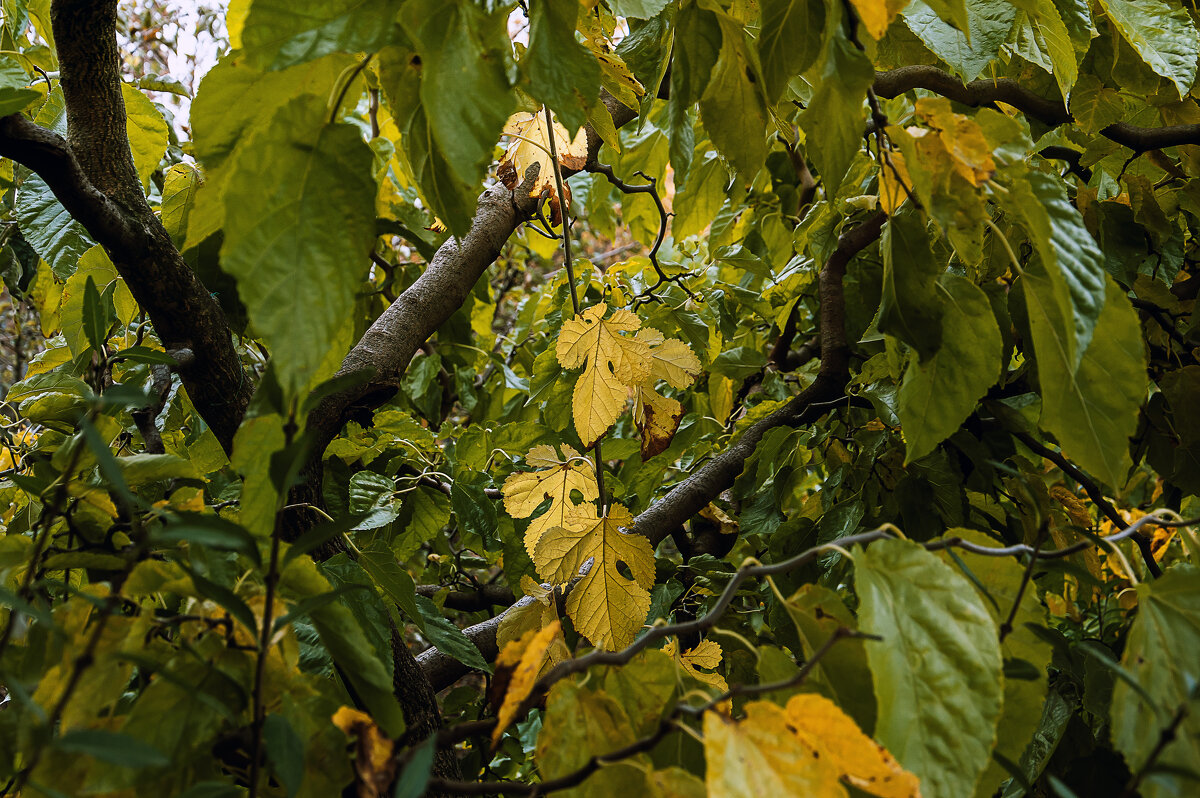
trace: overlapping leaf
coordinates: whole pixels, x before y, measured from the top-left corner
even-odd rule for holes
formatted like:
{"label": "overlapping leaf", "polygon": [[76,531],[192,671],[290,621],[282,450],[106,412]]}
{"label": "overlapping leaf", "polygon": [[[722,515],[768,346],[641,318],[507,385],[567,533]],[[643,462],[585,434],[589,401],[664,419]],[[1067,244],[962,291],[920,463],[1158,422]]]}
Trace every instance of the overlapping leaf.
{"label": "overlapping leaf", "polygon": [[722,655],[721,645],[712,640],[703,640],[695,647],[681,652],[678,642],[673,639],[664,644],[663,651],[674,660],[676,667],[698,681],[724,692],[730,688],[722,674],[717,672],[721,665]]}
{"label": "overlapping leaf", "polygon": [[[533,447],[526,457],[526,463],[540,469],[532,472],[515,472],[505,482],[503,488],[505,510],[515,518],[529,518],[548,498],[551,503],[545,512],[531,523],[525,535],[525,548],[532,555],[542,535],[556,526],[571,529],[580,528],[598,520],[593,502],[599,497],[593,464],[565,443],[562,447],[564,457],[560,459],[552,447],[544,445]],[[582,498],[582,503],[577,503],[572,497],[572,491],[578,491]]]}
{"label": "overlapping leaf", "polygon": [[[550,136],[543,110],[536,113],[521,112],[510,117],[503,130],[504,135],[509,136],[510,141],[498,169],[498,177],[509,189],[514,189],[524,181],[527,168],[534,164],[539,164],[538,178],[528,193],[530,197],[549,197],[551,209],[551,222],[556,225],[561,223],[561,208],[550,150]],[[587,141],[584,129],[580,128],[572,139],[566,128],[554,119],[554,144],[559,164],[564,168],[577,171],[583,168],[587,159]],[[570,192],[564,183],[567,207],[570,207]]]}
{"label": "overlapping leaf", "polygon": [[629,645],[643,625],[650,606],[649,588],[654,584],[654,554],[649,542],[644,536],[625,532],[622,528],[632,526],[632,516],[622,505],[613,504],[603,518],[582,529],[553,529],[538,541],[533,557],[535,565],[542,577],[559,584],[568,582],[587,568],[581,579],[575,584],[567,598],[566,609],[577,630],[598,646],[616,650]]}

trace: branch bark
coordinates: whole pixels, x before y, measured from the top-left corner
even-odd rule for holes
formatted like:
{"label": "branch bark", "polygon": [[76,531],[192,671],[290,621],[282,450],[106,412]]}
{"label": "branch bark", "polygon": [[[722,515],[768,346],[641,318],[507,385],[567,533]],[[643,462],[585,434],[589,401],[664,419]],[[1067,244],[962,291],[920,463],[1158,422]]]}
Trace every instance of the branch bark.
{"label": "branch bark", "polygon": [[105,248],[139,305],[147,312],[165,348],[188,348],[196,354],[191,362],[180,365],[179,374],[194,406],[228,453],[253,388],[243,371],[234,346],[232,333],[215,299],[187,265],[145,199],[130,154],[116,37],[116,0],[55,0],[51,9],[69,132],[66,140],[17,114],[0,118],[0,156],[11,158],[41,176],[70,214]]}
{"label": "branch bark", "polygon": [[[873,88],[876,95],[890,99],[916,88],[926,89],[958,103],[974,107],[993,105],[998,102],[1006,103],[1045,124],[1055,126],[1075,122],[1061,99],[1044,98],[1012,79],[978,80],[966,85],[957,78],[934,66],[914,65],[877,73]],[[1138,153],[1185,144],[1200,144],[1200,125],[1190,124],[1149,128],[1118,122],[1103,128],[1100,134]]]}

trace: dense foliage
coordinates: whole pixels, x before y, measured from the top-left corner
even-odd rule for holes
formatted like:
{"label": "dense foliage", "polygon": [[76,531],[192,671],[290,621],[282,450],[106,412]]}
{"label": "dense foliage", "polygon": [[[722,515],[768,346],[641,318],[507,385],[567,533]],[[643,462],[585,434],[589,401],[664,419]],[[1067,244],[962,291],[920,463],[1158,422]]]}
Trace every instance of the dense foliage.
{"label": "dense foliage", "polygon": [[[32,311],[46,341],[33,361],[13,364],[0,433],[0,794],[60,796],[267,796],[521,794],[696,796],[1188,796],[1200,791],[1200,544],[1187,519],[1200,511],[1200,337],[1196,313],[1200,216],[1199,12],[1189,0],[233,0],[226,11],[227,51],[196,87],[148,69],[168,62],[152,2],[121,23],[115,0],[5,0],[0,7],[0,265],[10,301]],[[130,53],[146,30],[152,55]]]}

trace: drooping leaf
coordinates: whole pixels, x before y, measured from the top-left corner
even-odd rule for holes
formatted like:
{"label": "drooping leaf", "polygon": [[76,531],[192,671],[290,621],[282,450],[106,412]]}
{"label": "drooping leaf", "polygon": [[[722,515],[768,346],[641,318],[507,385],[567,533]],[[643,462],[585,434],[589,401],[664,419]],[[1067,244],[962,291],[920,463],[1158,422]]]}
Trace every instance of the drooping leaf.
{"label": "drooping leaf", "polygon": [[[825,19],[825,4],[817,0],[766,0],[762,5],[762,29],[757,44],[759,59],[762,65],[765,93],[768,101],[775,102],[782,96],[788,81],[808,68],[819,55]],[[874,38],[880,38],[882,34],[876,35],[871,27]]]}
{"label": "drooping leaf", "polygon": [[875,74],[872,62],[840,35],[830,37],[818,84],[810,103],[801,118],[801,125],[807,133],[810,153],[830,192],[836,192],[859,146],[866,117],[865,106],[866,95],[874,80]]}
{"label": "drooping leaf", "polygon": [[974,81],[999,54],[1000,48],[1007,39],[1016,19],[1016,8],[1006,0],[970,0],[966,1],[967,25],[965,29],[957,29],[946,22],[927,4],[921,0],[912,0],[903,13],[906,24],[929,48],[966,82]]}
{"label": "drooping leaf", "polygon": [[925,362],[910,360],[898,393],[898,411],[906,444],[906,462],[918,460],[956,431],[974,409],[977,402],[998,379],[1001,367],[1002,339],[986,295],[970,280],[948,272],[936,284],[936,289],[944,298],[942,347]]}
{"label": "drooping leaf", "polygon": [[561,636],[561,624],[556,620],[541,629],[517,641],[510,642],[500,653],[496,664],[498,668],[506,666],[512,670],[509,685],[497,714],[497,723],[492,734],[492,741],[494,746],[505,730],[514,720],[518,709],[531,692],[540,673],[548,651],[555,639]]}
{"label": "drooping leaf", "polygon": [[1145,798],[1164,798],[1187,795],[1195,785],[1193,773],[1200,758],[1200,698],[1196,686],[1200,681],[1200,573],[1190,564],[1172,567],[1160,580],[1138,584],[1138,613],[1129,634],[1122,665],[1154,703],[1148,706],[1144,696],[1123,680],[1118,680],[1113,691],[1111,714],[1113,740],[1134,773],[1139,772],[1161,741],[1161,735],[1178,710],[1184,712],[1182,721],[1139,787]]}
{"label": "drooping leaf", "polygon": [[879,709],[875,735],[904,767],[920,777],[923,794],[934,797],[973,794],[976,784],[988,764],[1002,705],[1002,660],[996,625],[969,582],[920,546],[906,541],[885,539],[855,555],[855,586],[861,602],[859,617],[860,630],[882,636],[884,641],[865,643]]}
{"label": "drooping leaf", "polygon": [[700,114],[717,149],[747,178],[757,173],[766,156],[765,132],[768,128],[769,119],[758,69],[740,26],[721,18],[722,40],[718,57],[700,100]]}
{"label": "drooping leaf", "polygon": [[595,644],[611,650],[618,650],[630,644],[642,626],[650,607],[650,588],[654,583],[654,555],[649,542],[644,536],[623,531],[633,520],[628,510],[619,504],[613,504],[603,518],[592,525],[579,530],[553,529],[539,539],[533,558],[539,574],[557,584],[563,584],[573,579],[587,566],[587,572],[574,586],[567,597],[566,610],[577,630]]}
{"label": "drooping leaf", "polygon": [[587,109],[597,104],[600,85],[600,65],[595,55],[576,40],[575,34],[580,5],[576,0],[546,0],[530,6],[529,48],[520,64],[530,77],[530,92],[535,99],[550,106],[571,130],[577,130],[586,123]]}
{"label": "drooping leaf", "polygon": [[258,158],[241,158],[226,187],[227,209],[221,267],[238,279],[239,293],[258,332],[267,342],[275,359],[276,374],[285,390],[294,394],[323,375],[317,372],[352,306],[360,275],[346,264],[366,255],[374,238],[374,183],[369,172],[373,156],[356,128],[340,124],[326,125],[324,104],[313,98],[299,98],[278,111],[267,128],[258,133],[252,146]]}
{"label": "drooping leaf", "polygon": [[936,354],[943,344],[943,320],[946,297],[937,289],[939,277],[944,267],[936,261],[931,250],[923,218],[916,211],[896,214],[889,220],[880,246],[884,259],[884,282],[878,324],[879,330],[895,336],[916,350],[922,362],[926,362]]}

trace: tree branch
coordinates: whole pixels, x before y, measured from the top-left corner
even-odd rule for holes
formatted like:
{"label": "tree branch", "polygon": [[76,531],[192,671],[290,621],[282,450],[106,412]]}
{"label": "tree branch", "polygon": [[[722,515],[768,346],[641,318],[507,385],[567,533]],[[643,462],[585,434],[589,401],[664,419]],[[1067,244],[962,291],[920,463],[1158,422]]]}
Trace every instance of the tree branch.
{"label": "tree branch", "polygon": [[180,365],[179,373],[194,406],[228,453],[253,388],[241,368],[230,331],[218,304],[185,262],[145,199],[130,154],[116,40],[116,1],[54,0],[52,17],[67,113],[68,135],[67,141],[18,114],[0,118],[0,156],[9,157],[41,176],[65,208],[106,250],[140,306],[147,312],[162,343],[169,348],[188,348],[196,354],[192,362]]}
{"label": "tree branch", "polygon": [[[934,66],[912,65],[877,74],[873,88],[876,95],[890,99],[916,88],[926,89],[958,103],[974,107],[993,105],[998,102],[1006,103],[1045,124],[1055,126],[1071,123],[1075,121],[1060,99],[1046,98],[1026,88],[1014,79],[978,80],[968,84]],[[1100,134],[1138,153],[1185,144],[1200,144],[1200,125],[1190,124],[1149,128],[1118,122],[1103,128]]]}

